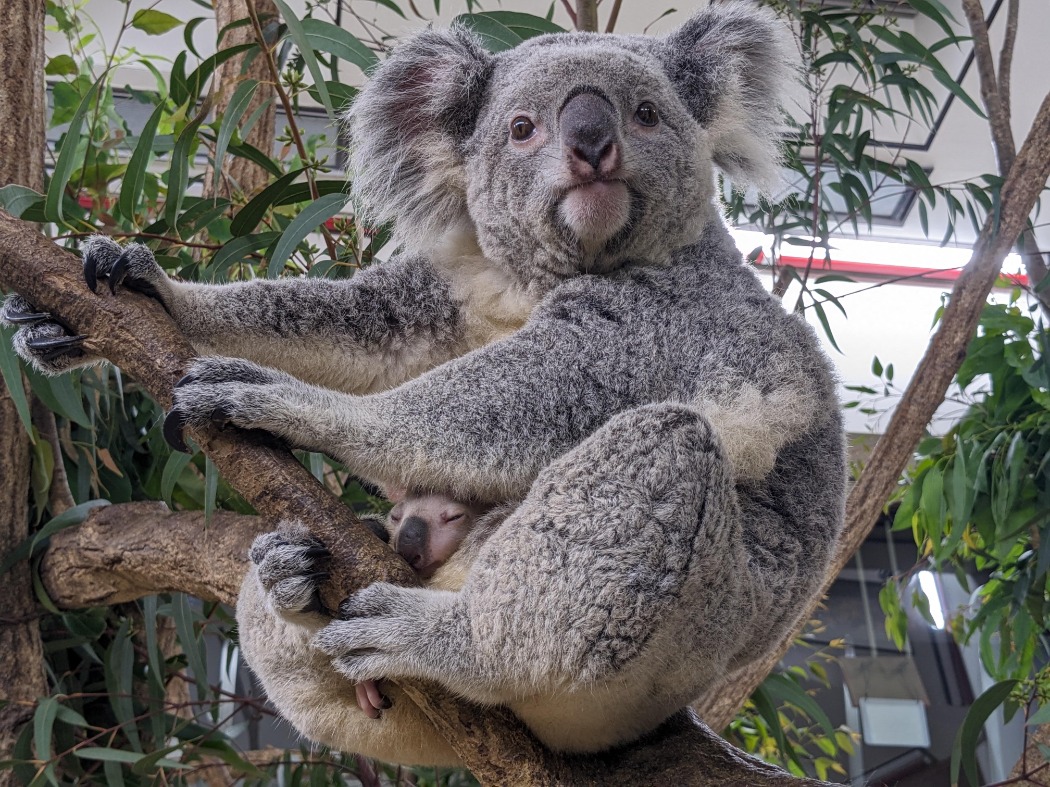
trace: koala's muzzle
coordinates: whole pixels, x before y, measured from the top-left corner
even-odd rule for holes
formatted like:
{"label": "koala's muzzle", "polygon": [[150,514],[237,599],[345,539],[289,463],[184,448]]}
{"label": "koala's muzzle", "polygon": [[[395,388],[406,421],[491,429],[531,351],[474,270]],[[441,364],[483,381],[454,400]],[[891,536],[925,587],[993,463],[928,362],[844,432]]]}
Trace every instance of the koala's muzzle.
{"label": "koala's muzzle", "polygon": [[568,100],[562,108],[559,118],[562,144],[568,154],[573,173],[579,177],[587,177],[609,175],[616,171],[620,164],[620,149],[618,133],[619,119],[615,109],[605,97],[589,91],[579,93]]}
{"label": "koala's muzzle", "polygon": [[396,550],[412,568],[418,570],[423,564],[427,547],[428,525],[424,519],[414,516],[410,516],[405,519],[397,533],[396,544]]}

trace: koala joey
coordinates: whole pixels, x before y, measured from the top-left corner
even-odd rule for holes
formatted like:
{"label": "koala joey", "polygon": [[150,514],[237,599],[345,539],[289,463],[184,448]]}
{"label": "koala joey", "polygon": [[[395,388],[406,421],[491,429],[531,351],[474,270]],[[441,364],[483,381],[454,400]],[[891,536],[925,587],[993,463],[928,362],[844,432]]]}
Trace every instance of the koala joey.
{"label": "koala joey", "polygon": [[[457,592],[465,583],[467,574],[477,555],[481,545],[513,509],[512,505],[487,507],[455,500],[441,494],[393,492],[385,491],[386,496],[395,502],[385,521],[372,518],[364,520],[380,539],[387,543],[414,569],[427,588]],[[357,702],[362,711],[371,718],[378,718],[381,711],[389,709],[390,701],[380,691],[375,681],[363,681],[356,686]]]}
{"label": "koala joey", "polygon": [[[519,501],[478,546],[458,591],[374,584],[348,598],[334,621],[313,610],[319,550],[301,523],[287,522],[255,543],[238,607],[242,650],[276,706],[304,735],[342,749],[404,763],[452,764],[457,757],[395,688],[398,679],[429,679],[474,702],[506,706],[555,751],[594,752],[630,741],[652,730],[730,670],[764,652],[787,631],[821,578],[843,515],[845,469],[841,422],[832,371],[809,327],[766,292],[734,246],[714,200],[715,170],[763,188],[777,181],[778,104],[796,72],[791,37],[770,12],[745,4],[723,3],[704,9],[666,37],[548,34],[494,55],[465,27],[424,31],[400,44],[377,69],[349,112],[354,192],[368,221],[393,222],[399,254],[346,280],[280,279],[215,286],[173,282],[143,245],[122,248],[100,237],[84,247],[87,279],[143,290],[159,300],[202,354],[176,389],[165,432],[178,445],[183,426],[215,421],[271,432],[295,446],[325,451],[374,484],[436,493],[485,505]],[[48,372],[88,362],[77,338],[21,300],[4,310],[20,353]],[[355,684],[389,677],[393,707],[372,721],[358,705]]]}

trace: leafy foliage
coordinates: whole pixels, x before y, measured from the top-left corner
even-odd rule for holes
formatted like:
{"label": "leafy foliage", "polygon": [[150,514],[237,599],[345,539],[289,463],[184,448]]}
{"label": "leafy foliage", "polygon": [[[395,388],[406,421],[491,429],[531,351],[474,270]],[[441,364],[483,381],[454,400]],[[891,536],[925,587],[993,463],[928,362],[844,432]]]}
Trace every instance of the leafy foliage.
{"label": "leafy foliage", "polygon": [[[951,620],[952,633],[962,641],[977,640],[983,668],[998,682],[974,704],[960,732],[953,761],[953,772],[975,773],[973,742],[987,716],[1005,701],[1008,716],[1034,699],[1042,706],[1050,694],[1050,673],[1037,635],[1050,625],[1050,332],[1021,305],[1016,291],[1010,303],[985,306],[978,335],[973,339],[956,378],[963,413],[944,437],[923,440],[895,514],[894,529],[911,531],[922,553],[937,570],[954,571],[964,588],[971,588],[975,576],[979,578],[973,605]],[[881,594],[890,634],[901,646],[906,626],[897,584],[890,584]],[[1040,709],[1029,723],[1041,723],[1050,717]],[[926,598],[916,598],[916,608],[930,613]]]}
{"label": "leafy foliage", "polygon": [[[326,15],[332,3],[312,4],[300,19],[280,0],[281,19],[257,20],[264,39],[200,54],[193,34],[208,17],[180,20],[154,7],[127,10],[121,28],[102,32],[85,12],[85,0],[48,0],[52,32],[69,46],[45,65],[52,82],[52,129],[60,129],[51,175],[44,195],[20,186],[0,187],[0,208],[44,225],[51,235],[71,248],[96,231],[149,244],[163,268],[182,279],[213,282],[290,275],[349,277],[370,264],[389,236],[387,228],[365,226],[341,214],[346,179],[325,151],[338,147],[337,111],[357,93],[339,74],[345,63],[367,72],[381,57],[388,38],[373,27],[370,38],[357,38]],[[55,609],[37,581],[51,695],[41,699],[8,764],[27,784],[192,782],[209,776],[255,783],[452,785],[474,783],[466,774],[425,771],[409,773],[321,750],[244,752],[241,742],[248,720],[270,712],[233,683],[207,684],[207,664],[230,659],[237,634],[228,610],[177,595],[147,598],[133,604],[71,612]],[[884,15],[777,0],[772,3],[800,32],[808,65],[807,110],[789,144],[788,167],[797,178],[793,189],[774,203],[755,205],[726,186],[730,218],[755,225],[774,235],[774,266],[785,243],[807,250],[807,269],[777,268],[802,285],[797,308],[812,308],[827,327],[824,304],[842,306],[809,275],[830,255],[832,234],[872,222],[872,204],[902,190],[918,193],[921,215],[941,201],[953,222],[965,215],[975,222],[994,207],[997,180],[961,185],[933,185],[920,165],[874,140],[873,128],[915,116],[932,125],[937,103],[921,77],[929,73],[966,103],[971,103],[936,60],[936,51],[958,43],[940,0],[912,0],[913,7],[943,28],[946,38],[926,48]],[[92,506],[151,498],[191,510],[251,510],[202,455],[172,454],[160,435],[161,410],[116,368],[98,367],[48,379],[24,369],[0,336],[0,368],[34,444],[32,479],[34,534],[0,564],[0,575],[21,559],[38,560],[51,534],[80,522]],[[820,653],[808,665],[769,677],[728,731],[739,745],[795,772],[841,773],[835,758],[853,745],[848,731],[833,729],[807,692],[811,681],[827,682]],[[462,19],[496,52],[531,37],[560,30],[549,18],[501,10],[485,11],[469,0]],[[240,76],[224,111],[215,111],[207,85],[219,66],[238,55],[268,61],[281,84]],[[333,460],[309,453],[302,462],[355,510],[368,511],[381,505]],[[995,594],[1016,592],[1019,570],[1043,566],[1043,552],[1003,551],[974,524],[973,544],[1006,561]],[[248,108],[258,95],[286,111],[274,150],[260,150],[245,141],[264,110]],[[26,374],[33,394],[57,415],[60,454],[33,428],[19,372]],[[185,47],[172,61],[121,44],[131,29],[153,36],[182,34]],[[1009,484],[1014,463],[1048,453],[1024,437],[1024,448],[996,445],[991,463]],[[266,187],[246,194],[222,166],[235,158],[254,163],[271,176]],[[76,507],[56,517],[48,506],[57,463],[66,469]],[[140,65],[156,78],[151,90],[119,89],[117,68]],[[296,113],[305,105],[321,107],[329,121],[323,133],[306,134]],[[130,99],[148,119],[134,127],[121,112]],[[1032,486],[1016,481],[1012,499],[1028,499]],[[999,658],[1021,674],[1024,656]],[[988,503],[1016,528],[1025,522],[1000,508]],[[962,462],[967,472],[984,461],[968,453]],[[102,56],[89,54],[102,35],[108,43]],[[376,1],[406,17],[396,0]],[[1046,373],[1032,361],[1028,374]],[[1034,595],[1035,579],[1020,594]]]}

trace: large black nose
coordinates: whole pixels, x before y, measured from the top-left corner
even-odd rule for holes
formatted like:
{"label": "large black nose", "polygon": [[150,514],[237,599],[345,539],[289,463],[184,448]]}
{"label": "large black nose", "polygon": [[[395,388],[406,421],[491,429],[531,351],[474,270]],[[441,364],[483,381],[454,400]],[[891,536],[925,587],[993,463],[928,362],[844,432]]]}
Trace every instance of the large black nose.
{"label": "large black nose", "polygon": [[611,103],[604,97],[592,92],[581,92],[569,99],[562,108],[559,119],[563,144],[574,159],[586,163],[596,171],[605,171],[616,168],[618,157],[618,117]]}
{"label": "large black nose", "polygon": [[404,520],[397,534],[396,550],[412,568],[417,569],[422,565],[427,544],[428,526],[426,521],[419,517],[411,516]]}

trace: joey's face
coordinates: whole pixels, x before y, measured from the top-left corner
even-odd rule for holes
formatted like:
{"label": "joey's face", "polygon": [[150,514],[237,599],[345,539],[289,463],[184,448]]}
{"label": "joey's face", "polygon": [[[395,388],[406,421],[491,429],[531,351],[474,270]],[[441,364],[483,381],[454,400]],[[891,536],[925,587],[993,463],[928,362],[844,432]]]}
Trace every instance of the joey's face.
{"label": "joey's face", "polygon": [[589,36],[565,35],[536,39],[500,56],[489,86],[483,112],[464,147],[468,209],[485,255],[531,279],[539,275],[558,278],[591,272],[608,272],[627,262],[662,261],[671,250],[695,240],[711,214],[712,179],[710,157],[704,133],[679,99],[668,77],[651,56],[632,51],[630,38],[615,50]]}
{"label": "joey's face", "polygon": [[442,495],[431,494],[427,495],[407,495],[394,506],[389,515],[387,525],[391,546],[403,557],[422,579],[428,579],[456,552],[475,524],[478,512],[474,507]]}

